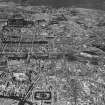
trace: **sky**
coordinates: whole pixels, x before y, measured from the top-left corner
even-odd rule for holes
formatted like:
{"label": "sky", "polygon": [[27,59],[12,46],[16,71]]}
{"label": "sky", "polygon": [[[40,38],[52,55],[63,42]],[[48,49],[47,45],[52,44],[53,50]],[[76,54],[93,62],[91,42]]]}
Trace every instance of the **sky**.
{"label": "sky", "polygon": [[11,1],[22,4],[33,5],[44,5],[51,6],[56,8],[63,7],[69,7],[73,6],[76,7],[85,8],[98,9],[105,10],[105,0],[1,0],[4,1]]}

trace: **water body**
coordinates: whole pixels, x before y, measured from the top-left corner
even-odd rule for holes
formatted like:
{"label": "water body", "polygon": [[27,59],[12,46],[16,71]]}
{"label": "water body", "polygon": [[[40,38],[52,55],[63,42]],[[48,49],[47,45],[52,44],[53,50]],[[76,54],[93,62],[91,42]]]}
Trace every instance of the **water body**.
{"label": "water body", "polygon": [[56,8],[63,7],[69,7],[73,6],[78,7],[85,8],[98,9],[105,10],[105,0],[2,0],[5,1],[11,1],[22,4],[33,5],[46,5],[51,6]]}

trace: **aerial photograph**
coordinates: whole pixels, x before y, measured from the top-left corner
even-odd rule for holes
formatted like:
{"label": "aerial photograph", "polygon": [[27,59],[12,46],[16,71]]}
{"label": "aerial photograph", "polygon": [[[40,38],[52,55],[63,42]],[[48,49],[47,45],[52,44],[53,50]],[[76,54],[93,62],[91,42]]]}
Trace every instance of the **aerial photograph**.
{"label": "aerial photograph", "polygon": [[105,105],[105,0],[0,0],[0,105]]}

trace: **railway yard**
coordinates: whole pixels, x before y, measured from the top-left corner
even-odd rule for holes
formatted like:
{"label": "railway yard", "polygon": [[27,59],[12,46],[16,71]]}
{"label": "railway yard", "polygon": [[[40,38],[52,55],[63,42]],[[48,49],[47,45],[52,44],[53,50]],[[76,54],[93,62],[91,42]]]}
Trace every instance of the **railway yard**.
{"label": "railway yard", "polygon": [[0,6],[0,105],[105,105],[105,19],[105,12],[100,10],[96,10],[80,8],[59,8],[57,9],[45,6],[22,6],[16,5],[12,7],[8,6]]}

